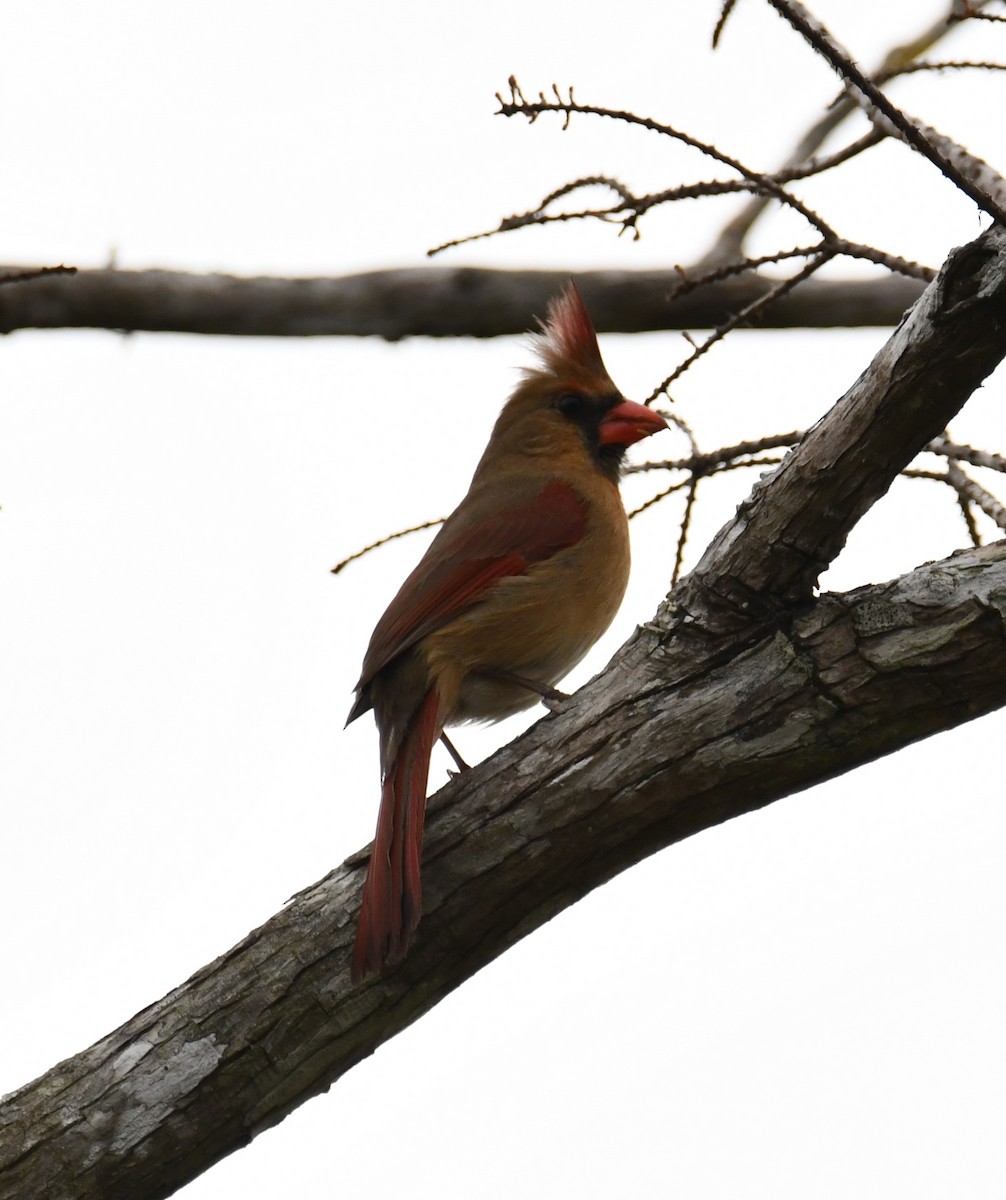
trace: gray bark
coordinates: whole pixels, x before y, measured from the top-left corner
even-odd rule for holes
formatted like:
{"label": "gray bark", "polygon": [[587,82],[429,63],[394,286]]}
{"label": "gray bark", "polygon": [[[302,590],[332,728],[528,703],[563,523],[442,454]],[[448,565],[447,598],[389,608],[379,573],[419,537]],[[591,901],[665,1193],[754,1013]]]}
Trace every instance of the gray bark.
{"label": "gray bark", "polygon": [[[713,328],[771,289],[771,280],[750,274],[704,287],[667,303],[681,279],[675,271],[562,271],[432,267],[379,271],[337,278],[249,278],[164,271],[79,270],[75,275],[52,275],[0,288],[0,333],[27,328],[89,327],[123,331],[167,331],[223,335],[282,336],[377,336],[393,341],[410,336],[485,337],[524,333],[571,276],[577,280],[598,329],[603,332]],[[895,325],[924,288],[919,280],[891,275],[869,280],[809,281],[771,306],[758,325],[772,328]]]}
{"label": "gray bark", "polygon": [[1006,704],[1006,542],[960,554],[884,585],[815,598],[812,586],[854,525],[919,448],[935,436],[1006,353],[1006,235],[996,229],[951,256],[940,277],[860,378],[717,536],[699,565],[603,672],[563,708],[430,799],[424,859],[425,915],[411,953],[379,978],[351,988],[348,963],[366,852],[354,856],[178,989],[90,1048],[8,1098],[0,1116],[0,1197],[164,1197],[315,1095],[513,943],[621,870],[676,841]]}

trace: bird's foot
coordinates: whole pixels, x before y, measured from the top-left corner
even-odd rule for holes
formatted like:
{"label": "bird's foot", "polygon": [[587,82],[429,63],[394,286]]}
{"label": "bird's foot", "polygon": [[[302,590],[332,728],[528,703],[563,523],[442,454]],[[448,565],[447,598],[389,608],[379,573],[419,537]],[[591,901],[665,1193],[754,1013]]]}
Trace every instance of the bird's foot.
{"label": "bird's foot", "polygon": [[457,771],[449,769],[447,773],[452,780],[472,768],[467,764],[460,755],[444,731],[441,731],[440,739],[458,767]]}
{"label": "bird's foot", "polygon": [[571,698],[569,694],[560,691],[556,689],[549,689],[541,694],[542,703],[552,714],[558,714],[565,710]]}
{"label": "bird's foot", "polygon": [[543,704],[553,712],[558,713],[570,698],[568,694],[529,678],[501,668],[493,668],[482,672],[489,677],[507,683],[522,687],[532,692],[540,697]]}

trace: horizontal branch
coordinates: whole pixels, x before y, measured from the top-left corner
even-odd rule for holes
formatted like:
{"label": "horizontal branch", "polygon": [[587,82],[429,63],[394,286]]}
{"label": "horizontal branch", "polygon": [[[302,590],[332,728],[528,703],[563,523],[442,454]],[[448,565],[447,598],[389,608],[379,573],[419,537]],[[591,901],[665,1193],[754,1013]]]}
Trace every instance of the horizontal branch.
{"label": "horizontal branch", "polygon": [[687,618],[669,607],[659,622],[641,629],[604,673],[574,697],[562,715],[548,717],[486,762],[447,785],[430,803],[424,860],[425,917],[410,956],[361,988],[350,986],[348,964],[365,853],[353,857],[192,979],[93,1046],[7,1099],[0,1115],[0,1198],[44,1195],[50,1200],[99,1195],[105,1200],[141,1200],[168,1195],[330,1084],[520,938],[618,872],[666,845],[1006,704],[1006,543],[925,566],[892,583],[822,597],[796,614],[787,632],[770,631],[727,652],[696,649]]}
{"label": "horizontal branch", "polygon": [[[74,276],[48,276],[0,289],[0,333],[27,328],[99,328],[117,331],[162,331],[241,336],[378,336],[392,341],[411,336],[486,337],[524,333],[568,279],[575,277],[600,332],[714,328],[772,289],[774,280],[749,274],[717,282],[669,300],[682,281],[678,271],[585,271],[423,267],[377,271],[341,277],[293,278],[204,275],[158,270],[81,269]],[[776,328],[894,326],[923,290],[918,280],[889,275],[860,280],[808,281],[795,295],[783,297],[758,319],[759,326]]]}

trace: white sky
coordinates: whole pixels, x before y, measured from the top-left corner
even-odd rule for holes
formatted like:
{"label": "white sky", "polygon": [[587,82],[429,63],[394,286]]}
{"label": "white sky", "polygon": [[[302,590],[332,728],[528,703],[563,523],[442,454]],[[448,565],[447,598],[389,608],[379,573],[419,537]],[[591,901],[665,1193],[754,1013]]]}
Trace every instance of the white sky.
{"label": "white sky", "polygon": [[[363,543],[454,506],[527,350],[517,338],[488,342],[268,341],[21,332],[4,340],[0,398],[0,795],[5,803],[0,875],[7,971],[0,1009],[0,1092],[11,1090],[97,1039],[217,955],[371,837],[377,804],[376,738],[369,720],[341,729],[370,628],[423,546],[407,540],[333,578],[327,568]],[[1005,726],[998,715],[671,848],[614,881],[525,941],[317,1099],[183,1191],[189,1200],[353,1193],[444,1200],[505,1196],[984,1197],[1002,1196],[1006,983],[1002,964],[1006,822],[994,747]],[[1,198],[4,260],[315,274],[424,263],[425,248],[524,209],[567,178],[606,171],[642,190],[712,175],[696,157],[652,136],[591,121],[520,123],[493,117],[493,94],[513,71],[528,91],[574,82],[579,98],[651,114],[770,168],[834,92],[833,78],[761,0],[743,0],[715,57],[707,49],[717,6],[632,1],[592,14],[577,4],[371,6],[312,3],[36,3],[9,17],[0,92],[7,183]],[[865,366],[883,331],[735,335],[684,379],[675,398],[706,447],[813,422]],[[803,191],[845,233],[934,264],[982,227],[974,208],[901,149],[891,146],[862,166]],[[651,267],[693,260],[731,209],[690,203],[649,220],[637,244],[603,228],[534,230],[452,253],[443,264]],[[887,578],[964,543],[963,527],[946,497],[906,481],[861,526],[827,583],[836,588]],[[961,75],[907,80],[893,92],[905,106],[1004,166],[1003,80]],[[666,585],[676,510],[666,506],[636,522],[634,582],[616,626],[571,682],[584,681],[654,609]],[[814,8],[869,67],[892,40],[923,28],[943,3],[818,0]],[[678,334],[602,338],[608,368],[627,395],[645,395],[686,350]],[[953,425],[956,436],[999,451],[1006,443],[1001,372]],[[693,527],[691,562],[749,485],[739,478],[709,493]],[[939,53],[1006,59],[1006,32],[988,25],[958,33]],[[509,739],[520,723],[457,735],[472,759]],[[801,232],[779,217],[758,234],[759,248]]]}

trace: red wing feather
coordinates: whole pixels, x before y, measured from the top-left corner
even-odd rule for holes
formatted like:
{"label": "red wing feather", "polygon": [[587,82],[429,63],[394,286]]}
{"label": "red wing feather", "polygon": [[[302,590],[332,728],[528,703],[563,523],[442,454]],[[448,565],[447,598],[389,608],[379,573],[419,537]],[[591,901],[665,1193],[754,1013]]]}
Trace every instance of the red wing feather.
{"label": "red wing feather", "polygon": [[[382,667],[419,640],[480,600],[499,578],[524,574],[532,565],[581,540],[586,524],[586,504],[569,485],[552,481],[529,503],[506,511],[492,513],[454,532],[453,525],[464,504],[447,522],[377,624],[366,654],[358,690],[362,690]],[[350,719],[365,711],[357,702]]]}

